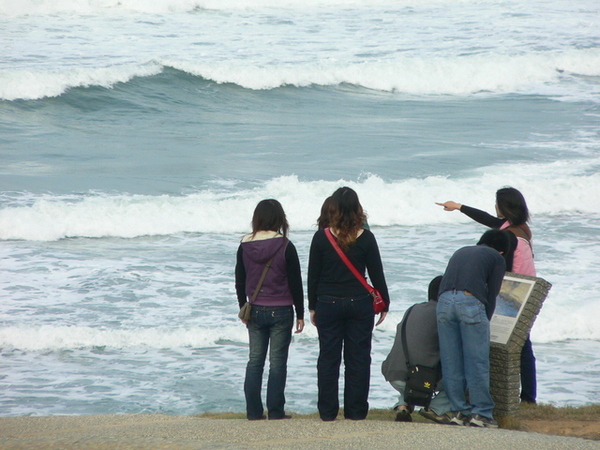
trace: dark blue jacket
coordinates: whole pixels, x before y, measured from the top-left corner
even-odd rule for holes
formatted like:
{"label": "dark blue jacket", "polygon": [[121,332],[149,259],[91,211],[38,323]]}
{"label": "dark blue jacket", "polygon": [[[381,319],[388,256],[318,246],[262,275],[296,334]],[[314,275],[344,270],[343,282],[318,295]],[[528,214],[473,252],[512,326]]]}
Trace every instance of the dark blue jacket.
{"label": "dark blue jacket", "polygon": [[505,272],[506,267],[505,260],[499,252],[485,245],[477,245],[462,248],[456,251],[449,261],[440,286],[439,294],[452,290],[468,291],[485,305],[487,318],[491,319],[495,309],[496,298],[499,293]]}

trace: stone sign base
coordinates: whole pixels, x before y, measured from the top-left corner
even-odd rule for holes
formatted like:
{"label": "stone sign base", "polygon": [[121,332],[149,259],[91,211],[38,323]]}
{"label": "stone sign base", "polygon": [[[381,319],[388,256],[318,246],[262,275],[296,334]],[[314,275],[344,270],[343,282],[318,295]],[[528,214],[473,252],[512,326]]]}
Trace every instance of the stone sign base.
{"label": "stone sign base", "polygon": [[514,274],[510,273],[510,277],[516,277],[535,281],[532,291],[526,301],[508,341],[507,344],[492,343],[490,350],[490,390],[496,406],[494,412],[495,416],[511,415],[519,409],[520,401],[520,363],[521,351],[535,320],[552,285],[540,278]]}

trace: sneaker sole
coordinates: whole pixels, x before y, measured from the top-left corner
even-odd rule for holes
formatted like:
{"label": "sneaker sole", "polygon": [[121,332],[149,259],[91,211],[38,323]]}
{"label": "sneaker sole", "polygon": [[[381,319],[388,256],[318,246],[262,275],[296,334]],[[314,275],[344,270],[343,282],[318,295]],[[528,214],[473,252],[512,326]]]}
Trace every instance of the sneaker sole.
{"label": "sneaker sole", "polygon": [[449,423],[449,425],[458,426],[464,426],[467,425],[463,422],[460,422],[460,423],[456,421],[452,421],[452,419]]}
{"label": "sneaker sole", "polygon": [[427,419],[435,422],[439,424],[448,425],[450,424],[450,419],[447,417],[441,416],[437,416],[435,413],[431,412],[425,412],[422,410],[418,412],[421,416]]}
{"label": "sneaker sole", "polygon": [[481,421],[475,420],[477,419],[472,419],[470,422],[470,426],[484,428],[498,428],[498,425],[496,424],[491,424]]}

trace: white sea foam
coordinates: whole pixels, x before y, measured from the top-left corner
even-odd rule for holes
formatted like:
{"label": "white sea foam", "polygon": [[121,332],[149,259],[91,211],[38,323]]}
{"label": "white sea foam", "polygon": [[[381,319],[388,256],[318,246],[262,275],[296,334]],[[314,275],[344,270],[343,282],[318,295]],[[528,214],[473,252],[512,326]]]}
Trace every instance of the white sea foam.
{"label": "white sea foam", "polygon": [[313,230],[322,201],[339,186],[348,185],[356,189],[369,215],[369,222],[375,226],[442,224],[465,220],[460,214],[445,214],[433,203],[453,200],[491,211],[495,191],[506,183],[505,173],[512,173],[513,186],[525,192],[531,210],[537,215],[582,214],[600,215],[600,174],[594,168],[598,166],[597,160],[578,160],[547,164],[516,164],[477,170],[472,175],[462,179],[434,176],[425,178],[387,181],[376,175],[367,176],[364,180],[304,181],[293,175],[271,179],[258,188],[233,191],[206,190],[182,196],[115,195],[98,193],[82,196],[31,195],[26,206],[22,194],[12,201],[9,193],[4,195],[4,206],[0,211],[0,240],[16,239],[50,241],[70,237],[118,237],[129,238],[147,235],[166,235],[185,232],[199,233],[216,232],[245,232],[256,203],[265,198],[278,198],[287,212],[291,226],[297,230]]}
{"label": "white sea foam", "polygon": [[[158,349],[199,348],[217,347],[224,342],[248,343],[248,334],[245,328],[238,324],[208,327],[168,327],[124,328],[110,329],[105,327],[34,325],[6,326],[0,328],[0,348],[27,351],[52,351],[82,348],[105,347],[116,349],[143,347]],[[579,307],[573,308],[574,301],[557,302],[558,295],[563,295],[562,289],[560,293],[552,292],[532,330],[532,340],[537,343],[546,343],[567,340],[600,340],[600,330],[596,325],[596,318],[600,311],[600,303],[591,301]],[[402,311],[390,313],[384,323],[377,327],[376,333],[380,338],[394,336],[396,331],[396,326],[404,315]],[[307,326],[304,333],[298,338],[310,345],[318,338],[313,326]]]}
{"label": "white sea foam", "polygon": [[155,327],[123,329],[98,328],[82,326],[60,326],[44,325],[39,327],[27,326],[9,326],[0,328],[0,348],[12,348],[31,351],[72,349],[88,347],[100,347],[104,346],[114,348],[145,347],[153,348],[208,347],[215,346],[219,340],[224,340],[244,343],[248,343],[248,335],[244,327],[236,326],[225,326],[208,329],[204,328],[177,328],[163,329]]}
{"label": "white sea foam", "polygon": [[542,311],[533,328],[531,335],[534,342],[546,343],[571,339],[592,340],[600,341],[600,330],[595,319],[600,313],[600,304],[594,296],[584,297],[592,289],[597,290],[599,286],[594,278],[588,278],[581,280],[584,284],[574,284],[565,278],[573,278],[575,274],[571,272],[569,277],[558,279],[551,278],[555,285],[548,300],[543,306]]}
{"label": "white sea foam", "polygon": [[[447,57],[410,57],[400,56],[382,61],[345,63],[326,61],[303,64],[282,64],[275,66],[253,65],[240,67],[239,63],[209,64],[170,60],[164,60],[165,65],[221,83],[234,83],[249,89],[271,89],[286,85],[302,87],[313,85],[333,86],[346,83],[370,89],[416,95],[469,95],[485,93],[518,93],[533,94],[552,90],[549,85],[556,85],[577,75],[600,76],[600,49],[572,50],[568,52],[532,53],[517,55],[466,55]],[[560,89],[554,95],[562,94]]]}
{"label": "white sea foam", "polygon": [[364,62],[341,62],[329,61],[302,63],[262,64],[257,61],[239,60],[235,62],[192,62],[174,59],[159,59],[137,64],[127,64],[96,68],[87,67],[37,70],[31,69],[0,69],[0,99],[9,100],[23,99],[27,100],[60,96],[71,88],[95,86],[110,88],[116,84],[130,81],[133,77],[146,77],[158,74],[168,66],[219,83],[233,83],[251,90],[267,90],[289,85],[303,87],[315,85],[332,86],[347,84],[378,91],[395,92],[416,96],[447,95],[454,96],[491,95],[515,93],[533,95],[547,95],[570,100],[595,100],[600,89],[597,83],[583,83],[581,76],[600,77],[600,50],[587,49],[561,52],[515,55],[477,55],[446,57],[410,57],[400,56],[391,60]]}
{"label": "white sea foam", "polygon": [[71,88],[97,86],[111,89],[115,84],[129,81],[133,78],[151,76],[161,72],[162,68],[159,64],[150,63],[139,65],[125,65],[116,67],[96,68],[73,68],[60,71],[52,71],[48,70],[36,71],[23,69],[19,70],[12,69],[0,71],[0,98],[6,100],[29,100],[60,96]]}
{"label": "white sea foam", "polygon": [[[271,89],[287,85],[297,86],[350,84],[370,89],[414,95],[459,95],[520,93],[597,101],[599,91],[600,53],[596,45],[597,27],[593,21],[598,5],[568,9],[564,1],[514,3],[517,14],[505,14],[495,1],[445,0],[415,1],[355,0],[25,0],[18,2],[0,0],[0,14],[9,18],[0,36],[6,44],[0,66],[0,99],[33,99],[60,95],[71,87],[96,85],[109,87],[137,76],[150,76],[162,67],[172,67],[220,83],[234,83],[249,89]],[[568,12],[559,17],[552,11],[564,9]]]}
{"label": "white sea foam", "polygon": [[223,10],[240,10],[270,8],[277,8],[304,9],[308,7],[342,7],[400,5],[409,6],[413,5],[449,3],[455,4],[468,3],[473,3],[473,0],[412,0],[393,1],[389,0],[21,0],[17,2],[6,0],[0,0],[0,13],[11,16],[28,15],[46,15],[68,13],[78,14],[128,12],[157,13],[166,13],[192,11],[198,9]]}

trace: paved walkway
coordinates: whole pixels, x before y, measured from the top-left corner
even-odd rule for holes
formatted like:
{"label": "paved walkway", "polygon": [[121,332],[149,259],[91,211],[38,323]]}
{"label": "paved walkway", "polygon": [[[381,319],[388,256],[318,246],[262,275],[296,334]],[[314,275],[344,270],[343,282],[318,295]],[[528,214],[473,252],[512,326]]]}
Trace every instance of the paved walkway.
{"label": "paved walkway", "polygon": [[419,423],[401,423],[374,420],[358,421],[339,420],[332,422],[323,422],[317,419],[305,419],[250,422],[246,420],[208,419],[180,416],[152,415],[104,415],[96,416],[4,417],[0,417],[0,449],[162,449],[299,449],[303,450],[320,449],[383,449],[410,448],[435,450],[450,449],[515,450],[519,449],[538,450],[600,449],[600,442],[566,437],[557,437],[531,433],[498,429],[483,429]]}

